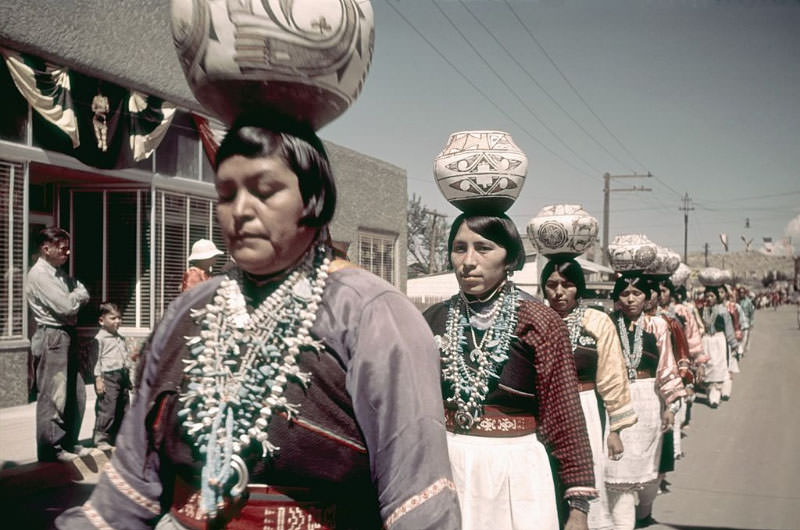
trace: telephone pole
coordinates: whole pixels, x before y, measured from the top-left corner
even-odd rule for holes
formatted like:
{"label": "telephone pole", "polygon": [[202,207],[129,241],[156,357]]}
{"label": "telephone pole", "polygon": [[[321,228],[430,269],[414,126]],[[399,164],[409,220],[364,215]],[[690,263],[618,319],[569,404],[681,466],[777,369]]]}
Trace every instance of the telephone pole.
{"label": "telephone pole", "polygon": [[431,216],[431,227],[429,256],[428,273],[431,274],[434,272],[436,256],[435,252],[437,240],[437,221],[439,217],[445,218],[447,215],[439,213],[433,210],[423,209],[423,213]]}
{"label": "telephone pole", "polygon": [[694,207],[690,207],[691,199],[686,191],[685,194],[682,198],[682,206],[678,209],[684,212],[684,263],[688,264],[688,242],[687,244],[688,236],[688,212],[695,209]]}
{"label": "telephone pole", "polygon": [[622,178],[648,178],[654,176],[649,172],[646,174],[618,175],[611,175],[608,173],[603,174],[604,186],[603,190],[604,194],[603,225],[603,237],[602,260],[602,265],[608,265],[608,248],[609,226],[610,192],[631,191],[652,191],[652,188],[646,188],[643,186],[634,186],[630,188],[610,188],[610,180]]}

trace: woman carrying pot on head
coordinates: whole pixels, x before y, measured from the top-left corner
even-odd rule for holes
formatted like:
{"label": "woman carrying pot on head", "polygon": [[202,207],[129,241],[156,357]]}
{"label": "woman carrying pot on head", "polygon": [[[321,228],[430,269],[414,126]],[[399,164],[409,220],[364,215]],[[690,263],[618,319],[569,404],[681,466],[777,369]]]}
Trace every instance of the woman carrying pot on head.
{"label": "woman carrying pot on head", "polygon": [[114,456],[88,502],[60,517],[58,527],[151,528],[163,514],[158,529],[211,528],[338,528],[379,529],[459,528],[460,513],[449,466],[438,373],[439,356],[424,320],[404,295],[373,274],[331,259],[332,249],[324,243],[337,198],[330,166],[322,141],[310,129],[246,113],[228,132],[216,155],[217,218],[236,267],[189,290],[171,304],[148,343],[137,402],[126,417]]}
{"label": "woman carrying pot on head", "polygon": [[709,359],[706,365],[704,377],[706,385],[709,405],[713,408],[718,408],[723,393],[730,394],[731,379],[730,374],[730,352],[734,351],[738,345],[731,316],[724,302],[724,298],[721,292],[725,288],[710,285],[705,287],[705,304],[701,314],[706,332],[703,338],[703,348]]}
{"label": "woman carrying pot on head", "polygon": [[653,295],[654,286],[639,273],[630,272],[616,281],[612,294],[617,309],[610,317],[616,325],[627,370],[633,407],[638,417],[637,423],[620,434],[625,451],[621,459],[606,461],[606,481],[611,511],[615,527],[620,529],[646,526],[654,522],[651,515],[653,502],[658,492],[663,433],[673,427],[675,414],[685,393],[671,349],[668,326],[662,318],[644,314],[645,304]]}
{"label": "woman carrying pot on head", "polygon": [[559,527],[553,477],[548,456],[549,450],[557,462],[558,473],[569,509],[566,529],[585,529],[590,500],[595,497],[592,454],[580,403],[575,365],[566,329],[558,314],[532,298],[523,296],[509,278],[513,271],[521,269],[524,261],[523,243],[512,221],[505,215],[460,215],[453,221],[448,241],[449,258],[460,286],[459,294],[428,309],[424,315],[440,347],[442,383],[450,458],[461,505],[464,529],[553,529]]}
{"label": "woman carrying pot on head", "polygon": [[[622,356],[620,342],[615,326],[605,313],[582,305],[581,299],[585,291],[585,280],[582,268],[574,259],[554,258],[548,261],[541,273],[541,282],[548,303],[566,323],[576,366],[580,388],[580,398],[590,437],[594,459],[596,481],[599,492],[599,502],[591,502],[587,526],[592,529],[613,528],[604,483],[605,444],[607,432],[607,457],[616,461],[624,455],[624,446],[619,432],[636,423],[637,418],[631,402],[626,366]],[[607,413],[609,425],[604,425]]]}

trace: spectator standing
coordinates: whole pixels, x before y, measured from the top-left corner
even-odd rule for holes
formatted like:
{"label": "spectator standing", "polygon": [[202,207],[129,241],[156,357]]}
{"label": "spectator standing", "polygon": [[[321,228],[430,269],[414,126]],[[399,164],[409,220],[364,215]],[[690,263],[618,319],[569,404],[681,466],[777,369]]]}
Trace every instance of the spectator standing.
{"label": "spectator standing", "polygon": [[97,398],[96,403],[96,418],[93,437],[93,442],[98,449],[105,451],[112,450],[123,417],[129,406],[129,392],[131,388],[130,371],[130,361],[124,337],[118,331],[121,321],[121,313],[118,307],[110,302],[104,302],[100,305],[99,322],[100,328],[92,342],[93,359],[95,359],[94,373]]}
{"label": "spectator standing", "polygon": [[184,273],[182,280],[181,293],[196,285],[209,279],[211,273],[211,269],[218,257],[223,254],[210,239],[199,239],[193,244],[190,256],[188,257],[189,267]]}
{"label": "spectator standing", "polygon": [[75,325],[79,309],[90,300],[88,291],[80,282],[64,273],[60,268],[70,257],[70,236],[65,230],[55,227],[42,229],[38,237],[40,256],[28,273],[26,285],[26,296],[37,326],[31,341],[31,351],[38,364],[36,370],[38,393],[36,409],[36,431],[38,460],[43,461],[57,461],[68,462],[89,451],[76,446],[85,407],[85,387],[79,372],[79,357],[76,338]]}

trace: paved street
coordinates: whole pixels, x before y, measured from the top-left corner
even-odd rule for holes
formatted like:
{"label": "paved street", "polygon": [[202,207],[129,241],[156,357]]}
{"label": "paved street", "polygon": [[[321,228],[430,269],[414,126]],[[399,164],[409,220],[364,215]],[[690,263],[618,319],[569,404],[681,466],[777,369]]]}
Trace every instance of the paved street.
{"label": "paved street", "polygon": [[[800,340],[795,307],[784,307],[776,311],[767,309],[758,311],[750,351],[742,363],[742,372],[735,380],[732,399],[715,410],[708,408],[700,399],[694,408],[689,436],[683,439],[684,458],[676,463],[676,470],[667,477],[672,483],[672,493],[659,496],[655,503],[654,516],[660,523],[649,528],[656,530],[723,530],[795,530],[800,528],[800,456],[797,449],[800,438],[800,414],[793,398],[800,381]],[[4,468],[0,475],[0,498],[3,528],[47,529],[55,516],[67,507],[81,504],[90,493],[106,455],[98,454],[82,460],[79,468],[67,469],[59,464],[35,464],[33,405],[0,410],[0,459]],[[88,441],[93,423],[93,398],[89,399],[81,437]]]}
{"label": "paved street", "polygon": [[653,515],[661,524],[649,528],[656,529],[689,529],[796,530],[800,527],[800,453],[797,448],[800,437],[800,410],[797,404],[797,392],[800,387],[800,334],[794,305],[777,309],[758,310],[750,348],[742,363],[742,373],[735,379],[732,398],[714,411],[700,402],[694,406],[689,436],[682,440],[686,457],[676,463],[676,471],[668,477],[672,484],[672,492],[657,498]]}

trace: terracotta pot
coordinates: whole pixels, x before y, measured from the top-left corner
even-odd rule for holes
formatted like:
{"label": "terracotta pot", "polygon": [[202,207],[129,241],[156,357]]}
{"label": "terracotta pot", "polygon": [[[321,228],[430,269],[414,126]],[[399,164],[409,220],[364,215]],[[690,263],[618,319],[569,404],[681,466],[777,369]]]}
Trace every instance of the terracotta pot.
{"label": "terracotta pot", "polygon": [[372,7],[368,0],[244,0],[240,1],[172,0],[171,13],[173,39],[187,80],[197,100],[229,126],[240,112],[256,109],[267,109],[311,125],[315,130],[336,118],[350,106],[361,91],[372,57],[374,45],[374,24]]}
{"label": "terracotta pot", "polygon": [[613,269],[617,272],[642,272],[656,259],[657,245],[649,240],[644,234],[623,234],[615,237],[608,246],[609,261]]}
{"label": "terracotta pot", "polygon": [[678,267],[672,274],[670,278],[672,282],[675,286],[683,285],[687,280],[690,276],[691,270],[685,263],[680,263]]}
{"label": "terracotta pot", "polygon": [[434,175],[440,190],[448,201],[460,210],[472,214],[499,214],[507,210],[518,197],[524,183],[528,164],[527,157],[514,143],[510,135],[501,131],[463,131],[452,133],[445,147],[434,159]]}
{"label": "terracotta pot", "polygon": [[546,205],[528,224],[527,229],[529,237],[540,253],[549,257],[576,257],[582,254],[596,239],[598,231],[598,221],[584,210],[581,205],[567,204]]}
{"label": "terracotta pot", "polygon": [[705,286],[720,286],[724,284],[726,275],[724,270],[714,267],[708,267],[701,270],[698,274],[698,279],[701,284]]}
{"label": "terracotta pot", "polygon": [[673,251],[665,247],[657,246],[656,256],[652,263],[645,269],[644,273],[650,275],[655,276],[668,277],[677,269],[680,264],[680,255]]}

